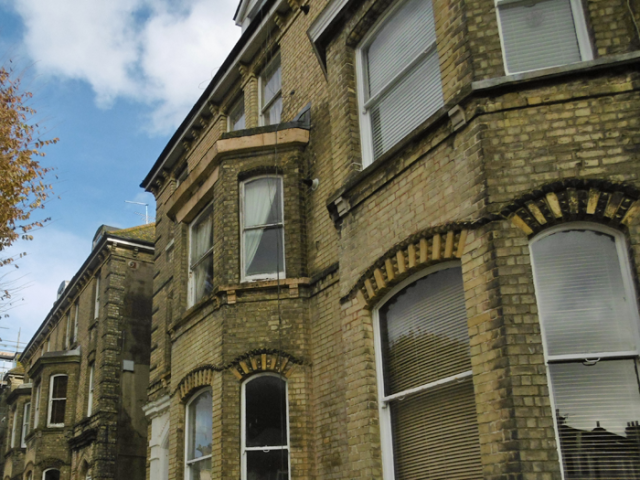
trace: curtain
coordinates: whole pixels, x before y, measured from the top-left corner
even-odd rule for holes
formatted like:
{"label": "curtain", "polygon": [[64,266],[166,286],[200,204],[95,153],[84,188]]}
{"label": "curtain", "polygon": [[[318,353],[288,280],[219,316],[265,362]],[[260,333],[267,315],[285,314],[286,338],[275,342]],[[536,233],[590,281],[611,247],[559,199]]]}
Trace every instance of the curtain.
{"label": "curtain", "polygon": [[244,220],[245,232],[245,272],[248,270],[254,259],[264,233],[264,229],[258,228],[259,229],[246,230],[247,228],[279,222],[281,218],[281,212],[277,211],[273,212],[274,208],[274,204],[279,185],[280,179],[276,178],[263,178],[245,184]]}
{"label": "curtain", "polygon": [[209,258],[203,261],[204,256],[210,251],[213,243],[212,230],[212,207],[208,207],[200,216],[196,223],[192,226],[191,235],[191,268],[193,273],[194,297],[195,302],[211,291],[212,285],[211,279],[213,267],[211,253],[207,254]]}

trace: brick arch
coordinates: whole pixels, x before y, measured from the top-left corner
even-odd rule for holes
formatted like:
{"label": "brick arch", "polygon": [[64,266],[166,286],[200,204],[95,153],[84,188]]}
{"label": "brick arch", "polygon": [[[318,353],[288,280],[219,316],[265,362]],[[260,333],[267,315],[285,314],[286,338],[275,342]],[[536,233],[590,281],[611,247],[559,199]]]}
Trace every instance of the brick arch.
{"label": "brick arch", "polygon": [[513,201],[501,212],[502,216],[509,219],[512,223],[530,237],[551,226],[572,221],[587,221],[605,224],[614,227],[629,226],[632,220],[640,211],[640,191],[628,185],[603,181],[585,180],[570,180],[546,185]]}
{"label": "brick arch", "polygon": [[359,279],[349,293],[343,300],[348,300],[357,296],[367,309],[372,309],[388,291],[412,274],[429,266],[461,258],[465,248],[468,231],[486,222],[481,221],[474,224],[454,224],[428,229],[412,236],[403,242],[393,247],[380,257]]}
{"label": "brick arch", "polygon": [[220,370],[212,366],[206,366],[198,367],[183,377],[176,389],[182,401],[187,401],[189,396],[196,390],[203,387],[212,385],[213,377],[213,373]]}

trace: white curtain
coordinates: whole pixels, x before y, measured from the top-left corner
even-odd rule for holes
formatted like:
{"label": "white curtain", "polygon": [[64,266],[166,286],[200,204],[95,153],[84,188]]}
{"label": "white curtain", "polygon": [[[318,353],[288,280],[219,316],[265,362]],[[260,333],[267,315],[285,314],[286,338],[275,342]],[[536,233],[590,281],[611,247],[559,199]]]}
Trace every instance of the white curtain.
{"label": "white curtain", "polygon": [[[212,248],[212,208],[208,207],[201,215],[197,221],[192,227],[191,234],[191,266],[193,274],[194,290],[195,301],[202,297],[211,288],[212,261],[209,257],[206,261],[202,261],[203,257]],[[207,279],[209,283],[207,286]]]}
{"label": "white curtain", "polygon": [[[245,233],[245,272],[247,272],[254,259],[265,229],[260,229],[245,230],[248,228],[267,224],[276,196],[278,190],[279,178],[264,178],[245,184],[245,201],[244,205]],[[275,224],[280,221],[281,216],[281,212],[277,212],[277,218],[273,220]]]}

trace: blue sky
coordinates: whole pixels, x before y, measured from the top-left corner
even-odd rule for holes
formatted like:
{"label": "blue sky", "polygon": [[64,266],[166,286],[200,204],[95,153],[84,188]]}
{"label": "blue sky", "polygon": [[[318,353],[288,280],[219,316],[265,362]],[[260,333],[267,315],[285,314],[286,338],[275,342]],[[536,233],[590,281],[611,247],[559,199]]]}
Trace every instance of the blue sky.
{"label": "blue sky", "polygon": [[125,200],[150,203],[150,215],[154,212],[153,197],[140,189],[139,185],[172,134],[206,86],[241,34],[232,19],[237,4],[236,0],[0,0],[0,62],[22,73],[24,89],[33,92],[32,106],[37,110],[36,120],[44,131],[43,138],[59,137],[60,143],[46,148],[43,164],[56,169],[50,180],[57,195],[38,216],[52,218],[45,228],[36,232],[34,241],[18,243],[10,252],[2,252],[2,257],[25,251],[28,255],[19,261],[20,268],[8,274],[19,284],[28,284],[18,296],[25,299],[10,311],[10,317],[0,321],[0,351],[8,348],[1,343],[16,339],[20,327],[22,340],[29,340],[54,303],[58,284],[71,278],[89,254],[94,233],[103,224],[124,228],[143,224],[144,207],[126,204]]}

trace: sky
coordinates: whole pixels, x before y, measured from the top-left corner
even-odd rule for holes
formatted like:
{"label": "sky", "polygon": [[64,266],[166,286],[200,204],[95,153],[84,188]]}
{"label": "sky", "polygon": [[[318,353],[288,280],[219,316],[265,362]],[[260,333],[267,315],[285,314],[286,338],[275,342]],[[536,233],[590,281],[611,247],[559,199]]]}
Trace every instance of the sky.
{"label": "sky", "polygon": [[0,62],[21,77],[23,89],[34,93],[30,105],[38,111],[34,119],[40,127],[42,138],[59,138],[59,143],[45,148],[42,165],[56,169],[48,178],[56,195],[35,218],[51,217],[44,228],[34,231],[34,241],[17,243],[11,250],[2,252],[2,257],[27,253],[18,263],[19,269],[4,267],[0,273],[15,286],[22,286],[8,317],[0,320],[0,350],[15,349],[19,330],[21,341],[28,341],[51,309],[60,282],[71,279],[90,253],[93,236],[102,224],[125,228],[144,224],[144,206],[127,204],[126,200],[149,204],[150,217],[155,213],[154,197],[138,187],[173,133],[201,94],[240,36],[241,31],[232,20],[238,0],[0,0]]}

